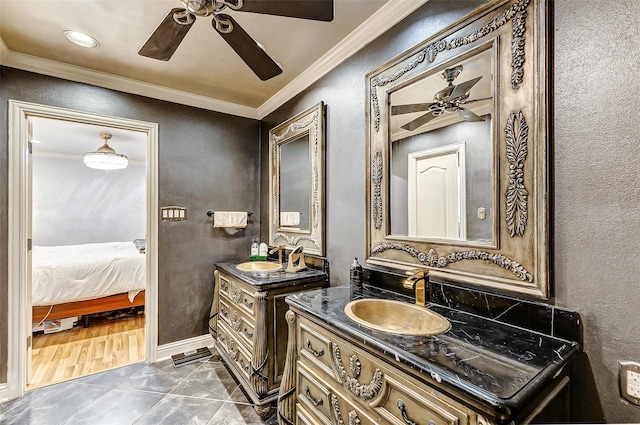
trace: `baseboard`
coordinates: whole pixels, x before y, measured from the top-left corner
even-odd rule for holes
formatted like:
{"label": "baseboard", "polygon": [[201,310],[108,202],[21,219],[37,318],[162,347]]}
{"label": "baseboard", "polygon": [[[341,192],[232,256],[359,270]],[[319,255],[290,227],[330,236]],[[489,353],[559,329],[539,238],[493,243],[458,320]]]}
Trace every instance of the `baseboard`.
{"label": "baseboard", "polygon": [[7,385],[6,383],[2,383],[1,385],[0,383],[0,403],[4,402],[8,400],[8,396]]}
{"label": "baseboard", "polygon": [[158,361],[168,359],[173,355],[204,347],[211,347],[215,343],[213,338],[210,334],[207,334],[195,337],[158,346],[157,357]]}

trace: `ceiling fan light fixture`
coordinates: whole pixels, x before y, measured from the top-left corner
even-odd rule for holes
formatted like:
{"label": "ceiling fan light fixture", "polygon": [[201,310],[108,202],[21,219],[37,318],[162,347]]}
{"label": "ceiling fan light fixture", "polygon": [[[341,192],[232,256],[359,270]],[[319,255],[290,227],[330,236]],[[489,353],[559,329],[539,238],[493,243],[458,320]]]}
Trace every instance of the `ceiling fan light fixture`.
{"label": "ceiling fan light fixture", "polygon": [[126,155],[117,153],[115,150],[108,145],[108,140],[111,139],[112,135],[107,133],[100,133],[100,137],[104,139],[104,144],[93,152],[87,152],[84,156],[84,162],[87,167],[102,170],[112,170],[123,169],[128,166],[128,158]]}
{"label": "ceiling fan light fixture", "polygon": [[63,34],[69,41],[79,46],[87,48],[95,48],[99,46],[99,42],[94,38],[88,35],[81,32],[69,30],[64,30]]}

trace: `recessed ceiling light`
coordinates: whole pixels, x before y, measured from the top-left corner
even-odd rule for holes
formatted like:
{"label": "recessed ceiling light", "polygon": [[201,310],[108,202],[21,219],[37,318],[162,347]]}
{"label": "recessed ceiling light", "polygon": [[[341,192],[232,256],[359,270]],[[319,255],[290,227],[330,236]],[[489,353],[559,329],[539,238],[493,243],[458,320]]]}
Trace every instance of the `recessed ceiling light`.
{"label": "recessed ceiling light", "polygon": [[99,45],[98,41],[94,38],[86,34],[76,31],[67,30],[63,32],[63,33],[68,40],[77,45],[88,48],[94,48]]}

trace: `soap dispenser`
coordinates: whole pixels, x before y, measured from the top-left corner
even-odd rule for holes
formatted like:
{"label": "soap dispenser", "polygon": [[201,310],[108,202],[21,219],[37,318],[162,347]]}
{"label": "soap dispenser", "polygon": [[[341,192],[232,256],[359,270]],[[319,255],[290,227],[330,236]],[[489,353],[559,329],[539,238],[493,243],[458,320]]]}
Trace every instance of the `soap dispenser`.
{"label": "soap dispenser", "polygon": [[350,269],[350,283],[352,287],[358,288],[362,288],[362,279],[363,269],[358,260],[356,256]]}
{"label": "soap dispenser", "polygon": [[253,261],[258,259],[259,251],[259,247],[257,241],[258,240],[254,238],[253,242],[251,246],[250,256],[250,260]]}
{"label": "soap dispenser", "polygon": [[353,300],[360,298],[362,294],[363,274],[363,269],[356,257],[353,263],[350,268],[350,299]]}
{"label": "soap dispenser", "polygon": [[267,260],[268,254],[268,246],[265,242],[263,237],[261,240],[261,244],[259,246],[259,252],[258,254],[259,260]]}

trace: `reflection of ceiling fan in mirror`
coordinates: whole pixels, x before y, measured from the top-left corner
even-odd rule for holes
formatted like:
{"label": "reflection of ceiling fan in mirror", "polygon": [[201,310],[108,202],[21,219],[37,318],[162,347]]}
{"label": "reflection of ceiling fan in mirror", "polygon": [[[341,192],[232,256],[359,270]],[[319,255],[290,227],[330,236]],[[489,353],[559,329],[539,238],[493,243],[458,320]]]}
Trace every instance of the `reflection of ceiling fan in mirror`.
{"label": "reflection of ceiling fan in mirror", "polygon": [[174,53],[195,21],[196,16],[203,17],[212,16],[212,26],[261,80],[267,80],[282,73],[282,68],[267,54],[262,46],[258,43],[229,15],[222,13],[227,7],[229,10],[323,21],[333,21],[333,0],[181,0],[184,7],[172,9],[159,25],[138,53],[143,56],[160,60],[168,61]]}
{"label": "reflection of ceiling fan in mirror", "polygon": [[426,113],[400,127],[411,132],[446,112],[448,113],[457,112],[464,121],[484,121],[484,119],[468,109],[461,106],[474,102],[490,99],[490,97],[481,99],[468,100],[471,88],[482,78],[481,76],[467,81],[457,85],[453,85],[453,81],[459,76],[463,69],[462,64],[454,67],[445,69],[440,76],[449,84],[445,88],[439,91],[435,94],[431,103],[421,103],[402,105],[396,105],[391,107],[391,114],[396,115],[427,111]]}

